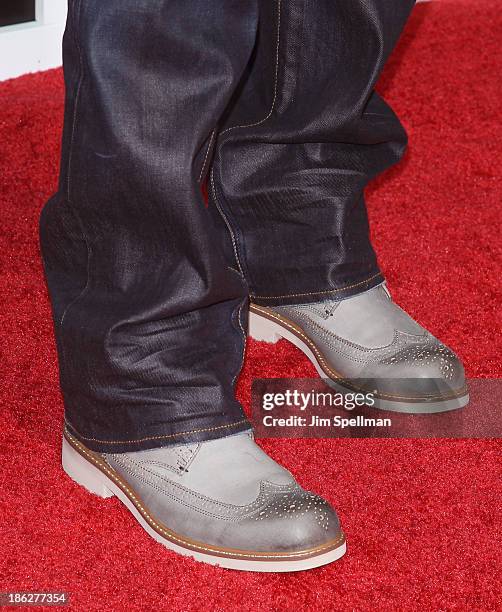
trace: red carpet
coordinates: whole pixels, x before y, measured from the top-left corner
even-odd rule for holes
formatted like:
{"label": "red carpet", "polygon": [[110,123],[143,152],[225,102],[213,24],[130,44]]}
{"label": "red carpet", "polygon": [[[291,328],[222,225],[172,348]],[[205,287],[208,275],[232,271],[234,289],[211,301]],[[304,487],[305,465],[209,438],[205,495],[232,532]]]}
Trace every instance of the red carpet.
{"label": "red carpet", "polygon": [[[295,575],[251,575],[211,568],[169,553],[149,539],[115,499],[103,501],[74,486],[58,467],[62,410],[47,297],[38,256],[37,227],[39,210],[56,185],[63,94],[61,71],[49,71],[0,84],[1,236],[1,329],[5,334],[0,365],[3,392],[0,499],[2,534],[0,562],[0,590],[62,590],[72,594],[72,610],[102,610],[502,610],[500,585],[502,501],[500,441],[438,440],[266,440],[263,446],[295,472],[304,486],[322,492],[338,508],[350,543],[348,555],[333,566]],[[501,13],[499,0],[475,0],[419,5],[380,85],[409,130],[411,144],[406,160],[371,187],[369,202],[374,238],[394,296],[409,312],[460,353],[472,378],[501,375],[500,298],[501,242],[499,221],[502,190],[499,173],[502,133],[500,127],[500,57]],[[311,376],[315,371],[301,354],[284,342],[276,348],[252,342],[239,388],[246,402],[252,376]]]}

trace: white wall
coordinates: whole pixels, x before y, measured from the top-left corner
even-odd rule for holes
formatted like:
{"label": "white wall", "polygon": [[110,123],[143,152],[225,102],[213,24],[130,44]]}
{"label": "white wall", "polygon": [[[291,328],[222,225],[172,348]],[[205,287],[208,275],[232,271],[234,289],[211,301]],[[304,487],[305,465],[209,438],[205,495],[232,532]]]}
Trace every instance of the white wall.
{"label": "white wall", "polygon": [[67,0],[36,0],[36,21],[17,25],[0,27],[0,81],[27,73],[56,67],[61,65],[61,42],[66,18]]}

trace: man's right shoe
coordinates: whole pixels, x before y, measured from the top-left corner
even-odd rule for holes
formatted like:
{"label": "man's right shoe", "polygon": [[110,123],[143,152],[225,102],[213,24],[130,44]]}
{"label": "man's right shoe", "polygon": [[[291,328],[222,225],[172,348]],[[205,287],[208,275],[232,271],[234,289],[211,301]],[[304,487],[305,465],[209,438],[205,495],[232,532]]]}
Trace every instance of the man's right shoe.
{"label": "man's right shoe", "polygon": [[101,497],[117,496],[131,512],[146,532],[169,549],[198,560],[227,568],[263,572],[283,572],[304,570],[327,564],[341,557],[346,551],[345,539],[335,512],[324,499],[301,488],[289,472],[276,463],[257,446],[249,432],[195,444],[172,446],[136,452],[101,454],[91,451],[66,430],[63,439],[62,461],[64,470],[75,481]]}

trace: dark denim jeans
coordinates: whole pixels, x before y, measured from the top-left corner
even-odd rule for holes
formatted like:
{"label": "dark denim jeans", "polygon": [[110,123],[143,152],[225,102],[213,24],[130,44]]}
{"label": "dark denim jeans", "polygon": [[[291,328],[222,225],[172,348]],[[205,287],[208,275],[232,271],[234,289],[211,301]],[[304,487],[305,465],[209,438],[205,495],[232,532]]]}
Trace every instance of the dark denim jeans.
{"label": "dark denim jeans", "polygon": [[[369,180],[401,157],[407,136],[393,112],[372,89],[414,3],[405,0],[70,0],[64,47],[66,103],[59,190],[45,206],[41,220],[41,246],[52,303],[67,424],[73,434],[94,451],[120,452],[219,437],[250,427],[233,393],[244,355],[248,299],[267,305],[308,302],[334,296],[350,296],[383,281],[369,240],[363,190]],[[205,206],[200,186],[208,176],[209,205]]]}

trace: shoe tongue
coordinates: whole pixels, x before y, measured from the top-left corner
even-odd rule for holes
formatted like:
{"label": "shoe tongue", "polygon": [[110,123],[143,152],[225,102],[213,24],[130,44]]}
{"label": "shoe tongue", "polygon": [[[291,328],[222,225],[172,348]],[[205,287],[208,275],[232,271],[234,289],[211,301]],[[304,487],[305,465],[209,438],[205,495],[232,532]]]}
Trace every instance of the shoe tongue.
{"label": "shoe tongue", "polygon": [[135,471],[143,471],[150,477],[156,476],[189,489],[194,492],[227,504],[246,505],[254,502],[260,493],[263,482],[276,487],[293,487],[297,486],[291,474],[274,461],[258,446],[254,443],[252,433],[248,431],[235,435],[196,444],[173,446],[116,455],[104,455],[109,461],[133,467]]}
{"label": "shoe tongue", "polygon": [[195,459],[191,465],[183,483],[201,494],[226,503],[238,505],[245,505],[254,501],[260,493],[262,482],[266,482],[276,486],[294,486],[295,482],[291,474],[265,453],[253,440],[247,432],[202,443]]}
{"label": "shoe tongue", "polygon": [[193,444],[170,446],[131,453],[127,453],[135,460],[145,466],[155,466],[159,468],[164,468],[179,473],[185,471],[193,459],[197,451],[199,444],[195,443]]}
{"label": "shoe tongue", "polygon": [[334,310],[338,307],[341,301],[339,300],[329,300],[322,302],[322,306],[325,313],[326,314],[332,314]]}
{"label": "shoe tongue", "polygon": [[425,332],[416,322],[393,302],[387,290],[382,284],[370,290],[341,301],[334,317],[330,320],[335,332],[342,337],[357,344],[371,348],[377,348],[392,342],[396,331],[422,336]]}
{"label": "shoe tongue", "polygon": [[346,302],[362,297],[363,299],[373,292],[378,292],[391,302],[391,297],[384,283],[379,285],[362,293],[338,299],[329,299],[316,303],[307,305],[318,312],[320,316],[332,315],[336,309]]}
{"label": "shoe tongue", "polygon": [[[146,467],[147,466],[152,469],[174,472],[180,474],[187,470],[198,451],[200,446],[205,442],[180,445],[174,445],[153,449],[131,453],[127,454],[135,461]],[[228,437],[231,438],[241,436],[254,440],[253,431],[249,430]]]}

